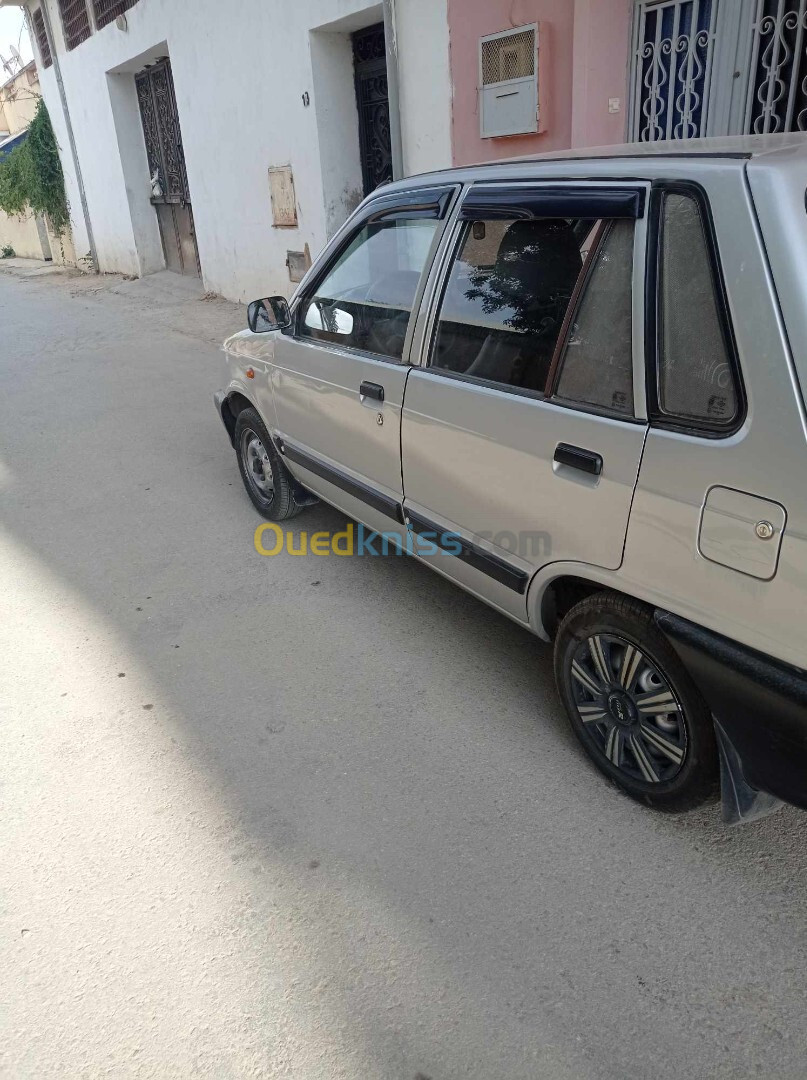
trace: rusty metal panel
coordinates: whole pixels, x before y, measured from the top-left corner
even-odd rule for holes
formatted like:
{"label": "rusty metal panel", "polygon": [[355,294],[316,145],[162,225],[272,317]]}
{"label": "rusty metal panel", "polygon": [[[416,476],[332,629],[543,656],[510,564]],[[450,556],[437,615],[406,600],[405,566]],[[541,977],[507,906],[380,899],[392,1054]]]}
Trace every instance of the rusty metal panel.
{"label": "rusty metal panel", "polygon": [[307,244],[305,251],[287,251],[287,257],[286,262],[291,282],[300,282],[311,265],[311,259]]}
{"label": "rusty metal panel", "polygon": [[274,227],[296,227],[298,223],[295,192],[291,165],[269,167],[269,178],[273,223]]}

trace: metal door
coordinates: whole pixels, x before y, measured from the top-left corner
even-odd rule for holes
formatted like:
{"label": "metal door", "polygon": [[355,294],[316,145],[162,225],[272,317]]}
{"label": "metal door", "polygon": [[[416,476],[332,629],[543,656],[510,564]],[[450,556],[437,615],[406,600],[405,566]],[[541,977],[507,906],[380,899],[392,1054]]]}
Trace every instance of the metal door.
{"label": "metal door", "polygon": [[380,185],[393,180],[385,38],[383,22],[352,34],[356,93],[359,122],[359,137],[364,193],[369,194]]}
{"label": "metal door", "polygon": [[[422,556],[433,568],[515,619],[527,622],[526,586],[535,572],[548,562],[571,561],[614,569],[619,568],[646,431],[640,408],[624,419],[575,406],[531,391],[516,391],[491,379],[440,371],[431,363],[436,324],[451,301],[447,288],[453,266],[462,266],[462,239],[469,224],[488,214],[469,202],[476,195],[473,188],[460,209],[452,238],[452,261],[435,269],[428,287],[440,302],[421,317],[424,367],[413,367],[407,383],[401,422],[401,441],[405,520],[410,529],[461,538],[462,553],[440,551]],[[490,217],[577,217],[581,200],[593,208],[608,189],[594,185],[571,185],[559,196],[558,185],[514,185],[513,191],[494,190],[492,195],[480,184],[479,206],[484,207],[486,198],[497,200]],[[632,265],[632,347],[635,402],[642,404],[643,380],[635,377],[643,362],[641,334],[644,280],[645,218],[636,219]],[[477,278],[476,296],[486,295],[480,310],[467,315],[473,325],[481,311],[492,310],[496,296]],[[515,309],[510,318],[518,325]]]}
{"label": "metal door", "polygon": [[296,301],[293,329],[275,336],[272,385],[277,432],[291,469],[306,487],[379,532],[400,526],[402,495],[400,456],[400,417],[409,369],[407,358],[425,276],[442,232],[454,188],[418,189],[373,200],[322,256],[319,272],[310,278]]}
{"label": "metal door", "polygon": [[166,58],[140,72],[135,79],[147,154],[152,190],[151,200],[157,214],[166,265],[167,269],[184,275],[201,276],[187,175],[170,61]]}

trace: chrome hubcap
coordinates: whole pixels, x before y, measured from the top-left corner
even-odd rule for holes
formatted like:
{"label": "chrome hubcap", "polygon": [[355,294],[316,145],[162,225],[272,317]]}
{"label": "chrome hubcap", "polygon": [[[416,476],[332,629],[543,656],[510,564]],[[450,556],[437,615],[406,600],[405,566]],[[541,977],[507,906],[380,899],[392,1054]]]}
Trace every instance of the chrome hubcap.
{"label": "chrome hubcap", "polygon": [[270,460],[262,441],[256,433],[248,429],[242,434],[242,457],[244,462],[246,474],[250,483],[260,496],[267,499],[273,495],[274,488],[272,468]]}
{"label": "chrome hubcap", "polygon": [[575,705],[588,737],[612,765],[632,778],[655,784],[673,779],[683,766],[687,749],[686,723],[682,708],[671,686],[650,659],[633,643],[617,635],[599,634],[590,637],[580,644],[571,662],[571,682]]}

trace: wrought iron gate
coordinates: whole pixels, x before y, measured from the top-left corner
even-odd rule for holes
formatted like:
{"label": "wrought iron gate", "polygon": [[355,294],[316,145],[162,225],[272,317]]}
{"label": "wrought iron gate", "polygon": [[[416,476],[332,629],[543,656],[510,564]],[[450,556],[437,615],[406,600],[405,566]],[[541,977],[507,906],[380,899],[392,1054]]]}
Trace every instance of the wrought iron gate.
{"label": "wrought iron gate", "polygon": [[135,78],[152,187],[151,201],[156,210],[167,268],[178,273],[198,276],[200,272],[189,189],[170,61],[165,59],[140,72]]}
{"label": "wrought iron gate", "polygon": [[637,0],[634,27],[630,136],[642,142],[726,134],[763,134],[790,131],[807,131],[807,0]]}
{"label": "wrought iron gate", "polygon": [[364,193],[368,194],[381,184],[393,179],[386,57],[386,48],[383,23],[355,32],[352,37],[356,93],[359,121],[359,134]]}

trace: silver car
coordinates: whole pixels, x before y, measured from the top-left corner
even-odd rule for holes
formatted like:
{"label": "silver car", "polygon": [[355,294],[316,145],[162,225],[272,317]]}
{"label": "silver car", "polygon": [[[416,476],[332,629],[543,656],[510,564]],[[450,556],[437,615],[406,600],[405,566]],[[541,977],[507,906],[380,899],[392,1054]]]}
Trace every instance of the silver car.
{"label": "silver car", "polygon": [[787,801],[807,809],[807,683],[804,630],[807,595],[807,432],[802,387],[807,385],[807,141],[802,135],[621,148],[449,170],[392,183],[369,196],[314,263],[290,303],[278,295],[249,305],[249,328],[226,343],[230,382],[215,398],[250,498],[264,517],[281,523],[318,498],[339,508],[384,543],[409,553],[545,640],[554,640],[557,688],[579,742],[602,772],[634,798],[663,810],[690,809],[722,789],[725,820],[749,820]]}

